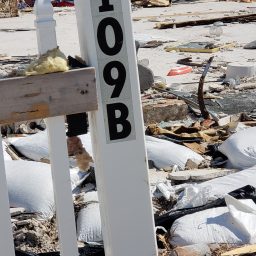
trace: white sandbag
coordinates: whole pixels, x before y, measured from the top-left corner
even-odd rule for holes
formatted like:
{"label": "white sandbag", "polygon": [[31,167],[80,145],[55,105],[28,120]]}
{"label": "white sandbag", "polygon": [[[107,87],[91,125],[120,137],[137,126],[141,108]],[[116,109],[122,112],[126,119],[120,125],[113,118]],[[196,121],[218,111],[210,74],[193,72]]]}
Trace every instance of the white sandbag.
{"label": "white sandbag", "polygon": [[243,131],[237,132],[237,133],[233,135],[224,142],[222,144],[219,149],[220,152],[227,156],[233,167],[234,168],[240,169],[244,169],[249,168],[255,165],[256,165],[256,127],[252,127],[247,129]]}
{"label": "white sandbag", "polygon": [[174,222],[170,231],[170,241],[171,245],[176,246],[183,246],[190,245],[198,243],[215,244],[221,243],[228,244],[244,244],[247,239],[241,231],[234,225],[231,217],[227,207],[221,207],[219,208],[215,208],[202,211],[193,214],[187,215],[178,219]]}
{"label": "white sandbag", "polygon": [[252,185],[250,186],[256,187],[256,166],[253,167],[245,170],[232,174],[222,177],[217,178],[209,181],[204,182],[198,185],[200,187],[211,187],[211,189],[208,194],[210,195],[208,196],[217,196],[222,198],[227,194],[231,192],[247,185]]}
{"label": "white sandbag", "polygon": [[48,144],[47,133],[46,131],[42,131],[37,133],[33,135],[27,136],[10,142],[20,153],[29,159],[40,162],[41,161],[48,160],[49,162],[49,149]]}
{"label": "white sandbag", "polygon": [[48,164],[33,162],[18,160],[20,161],[6,161],[6,172],[8,188],[10,204],[11,207],[21,207],[25,208],[29,212],[36,212],[40,214],[44,218],[51,218],[54,214],[54,201],[52,181],[50,166]]}
{"label": "white sandbag", "polygon": [[78,213],[77,224],[77,234],[78,240],[83,242],[90,243],[102,243],[103,240],[102,235],[101,223],[100,212],[97,193],[96,191],[92,191],[94,192],[89,192],[85,194],[84,199],[86,203],[86,206]]}
{"label": "white sandbag", "polygon": [[185,169],[184,168],[188,159],[190,159],[195,162],[199,164],[203,159],[204,158],[190,149],[184,146],[179,145],[169,141],[156,138],[150,136],[146,136],[146,146],[148,158],[148,160],[152,160],[157,168],[163,168],[172,166],[176,165],[180,167],[181,169]]}
{"label": "white sandbag", "polygon": [[78,213],[77,224],[77,233],[78,241],[80,241],[88,243],[102,243],[103,239],[102,237],[101,222],[100,216],[99,203],[93,203],[89,204]]}
{"label": "white sandbag", "polygon": [[252,200],[238,200],[230,196],[225,196],[227,207],[214,208],[202,211],[182,217],[174,222],[171,229],[170,243],[175,246],[179,246],[190,245],[198,243],[204,243],[209,244],[213,243],[218,244],[222,243],[227,244],[254,244],[256,240],[256,206]]}
{"label": "white sandbag", "polygon": [[[40,214],[44,218],[49,218],[53,216],[55,211],[54,202],[53,186],[52,181],[51,169],[49,164],[42,163],[29,161],[17,160],[19,161],[6,161],[6,172],[9,196],[10,204],[11,207],[20,207],[25,208],[27,212],[35,212]],[[78,172],[76,169],[71,172],[71,188],[74,190],[81,182],[87,174]]]}
{"label": "white sandbag", "polygon": [[[177,165],[183,169],[188,159],[190,159],[198,163],[199,163],[204,159],[200,155],[188,148],[168,141],[146,136],[146,144],[148,159],[153,161],[157,168],[162,168]],[[16,140],[12,143],[17,150],[25,156],[30,159],[36,161],[49,160],[49,150],[46,130],[33,135]],[[83,145],[88,153],[92,156],[92,146],[90,133],[84,135],[78,136],[81,140]]]}
{"label": "white sandbag", "polygon": [[[40,162],[45,160],[49,161],[50,157],[49,156],[49,148],[48,144],[47,131],[45,130],[46,131],[39,132],[33,135],[32,135],[15,140],[10,140],[10,143],[23,155],[29,159]],[[82,142],[84,147],[88,153],[92,156],[92,151],[91,138],[90,133],[87,134],[79,136]]]}

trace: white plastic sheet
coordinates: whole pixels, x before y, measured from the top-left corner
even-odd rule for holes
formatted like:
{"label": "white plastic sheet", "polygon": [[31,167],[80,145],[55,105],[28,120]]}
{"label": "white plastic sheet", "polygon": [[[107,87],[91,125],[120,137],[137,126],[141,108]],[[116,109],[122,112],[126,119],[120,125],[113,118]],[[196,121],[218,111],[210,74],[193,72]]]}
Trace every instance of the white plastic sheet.
{"label": "white plastic sheet", "polygon": [[175,204],[175,209],[181,209],[197,207],[202,206],[206,204],[210,201],[218,199],[215,196],[211,196],[211,190],[212,190],[211,186],[199,187],[199,186],[195,184],[194,185],[190,184],[192,185],[188,185],[181,194],[176,205]]}
{"label": "white plastic sheet", "polygon": [[256,187],[256,166],[233,174],[218,178],[199,184],[198,186],[201,187],[211,186],[211,190],[209,193],[210,196],[217,196],[222,198],[227,194],[231,192],[247,185],[252,185],[250,186]]}
{"label": "white plastic sheet", "polygon": [[236,225],[239,230],[243,233],[244,237],[247,237],[247,243],[251,244],[255,244],[256,242],[256,207],[255,203],[251,200],[238,200],[234,198],[231,196],[227,195],[225,198],[231,217],[233,220],[234,225]]}
{"label": "white plastic sheet", "polygon": [[[177,209],[181,209],[200,206],[204,205],[218,198],[223,198],[229,193],[242,187],[249,185],[256,187],[256,166],[236,173],[234,173],[226,176],[213,179],[209,181],[198,184],[187,184],[189,185],[184,184],[184,192],[181,193],[178,199],[178,201],[175,207]],[[176,190],[176,186],[174,186],[174,190]]]}

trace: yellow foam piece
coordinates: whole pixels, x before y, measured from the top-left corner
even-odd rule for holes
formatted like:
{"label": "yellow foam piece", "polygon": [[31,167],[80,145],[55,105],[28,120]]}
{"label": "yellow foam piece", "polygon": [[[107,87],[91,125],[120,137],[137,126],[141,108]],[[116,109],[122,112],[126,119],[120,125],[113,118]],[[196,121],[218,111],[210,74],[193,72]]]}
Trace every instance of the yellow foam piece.
{"label": "yellow foam piece", "polygon": [[232,43],[228,43],[211,49],[199,48],[191,48],[183,46],[169,46],[165,47],[165,50],[168,52],[172,51],[183,52],[200,53],[214,53],[220,51],[221,49],[230,48],[236,46]]}
{"label": "yellow foam piece", "polygon": [[46,53],[42,55],[38,59],[34,61],[26,68],[25,73],[26,76],[36,75],[40,75],[50,73],[60,72],[64,72],[69,70],[68,62],[66,57],[65,54],[60,51],[58,47],[57,48],[50,50]]}

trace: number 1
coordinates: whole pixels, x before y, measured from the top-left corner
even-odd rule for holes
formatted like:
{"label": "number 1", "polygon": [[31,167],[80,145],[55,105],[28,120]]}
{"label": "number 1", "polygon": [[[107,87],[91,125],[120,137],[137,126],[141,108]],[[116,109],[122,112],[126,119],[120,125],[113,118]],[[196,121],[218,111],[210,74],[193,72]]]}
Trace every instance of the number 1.
{"label": "number 1", "polygon": [[109,0],[102,0],[102,6],[99,7],[99,12],[103,12],[112,11],[114,10],[114,6],[109,4]]}

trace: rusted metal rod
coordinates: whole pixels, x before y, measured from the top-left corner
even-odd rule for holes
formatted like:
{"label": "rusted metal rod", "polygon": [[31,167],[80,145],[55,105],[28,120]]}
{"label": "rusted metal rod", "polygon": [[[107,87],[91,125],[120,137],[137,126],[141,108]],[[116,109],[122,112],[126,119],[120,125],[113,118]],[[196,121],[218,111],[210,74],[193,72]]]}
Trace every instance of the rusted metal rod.
{"label": "rusted metal rod", "polygon": [[214,58],[213,55],[208,61],[199,82],[198,93],[198,102],[201,113],[204,119],[209,119],[210,117],[210,115],[206,108],[204,100],[204,94],[203,89],[206,75],[207,75],[209,69]]}

